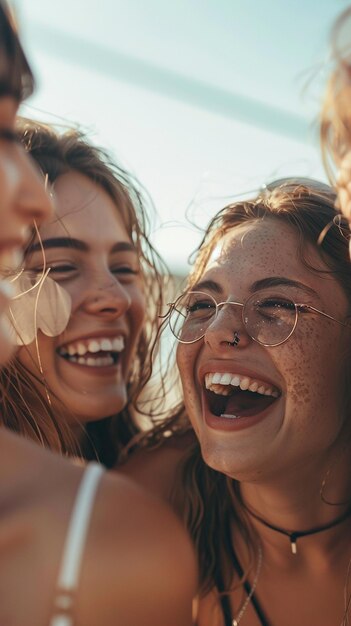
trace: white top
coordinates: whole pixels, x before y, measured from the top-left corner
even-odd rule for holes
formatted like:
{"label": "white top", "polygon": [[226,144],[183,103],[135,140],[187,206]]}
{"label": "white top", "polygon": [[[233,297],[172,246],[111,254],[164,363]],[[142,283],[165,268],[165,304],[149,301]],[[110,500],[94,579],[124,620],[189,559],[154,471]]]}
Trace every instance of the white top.
{"label": "white top", "polygon": [[50,622],[50,626],[73,626],[74,595],[78,588],[81,566],[88,531],[98,485],[104,471],[102,467],[95,463],[90,463],[85,470],[76,497],[71,516],[64,546],[62,558],[54,601],[53,617]]}

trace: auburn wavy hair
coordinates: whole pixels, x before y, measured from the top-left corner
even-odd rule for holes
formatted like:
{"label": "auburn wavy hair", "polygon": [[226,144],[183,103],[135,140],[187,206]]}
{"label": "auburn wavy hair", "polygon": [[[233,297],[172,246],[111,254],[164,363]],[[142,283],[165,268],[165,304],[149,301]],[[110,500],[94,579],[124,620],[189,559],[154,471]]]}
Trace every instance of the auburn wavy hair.
{"label": "auburn wavy hair", "polygon": [[[299,241],[297,252],[302,262],[313,272],[323,272],[334,277],[341,284],[351,306],[351,267],[348,250],[349,231],[347,223],[334,209],[335,194],[329,186],[310,179],[291,178],[278,180],[267,185],[251,200],[236,202],[227,206],[215,215],[207,228],[196,254],[193,268],[189,276],[186,290],[191,288],[201,278],[211,254],[221,239],[230,231],[241,225],[263,220],[278,220],[289,225],[298,233]],[[257,553],[256,539],[244,508],[241,504],[240,484],[207,466],[202,459],[199,444],[195,442],[177,476],[173,494],[174,503],[183,516],[196,547],[200,566],[201,588],[203,594],[214,588],[224,594],[230,590],[233,583],[236,555],[234,531],[241,534],[247,546],[249,565],[243,576],[244,581]],[[351,393],[349,384],[351,373],[351,353],[347,345],[342,356],[345,362],[344,375],[344,406],[347,413],[351,413]],[[313,267],[305,254],[306,240],[315,247],[326,266],[325,270]],[[163,426],[163,432],[176,431],[177,416],[184,420],[184,405],[183,412],[179,409],[176,415],[171,415]],[[162,434],[159,429],[154,431],[154,437],[159,440]],[[148,433],[148,441],[152,443],[152,433]]]}

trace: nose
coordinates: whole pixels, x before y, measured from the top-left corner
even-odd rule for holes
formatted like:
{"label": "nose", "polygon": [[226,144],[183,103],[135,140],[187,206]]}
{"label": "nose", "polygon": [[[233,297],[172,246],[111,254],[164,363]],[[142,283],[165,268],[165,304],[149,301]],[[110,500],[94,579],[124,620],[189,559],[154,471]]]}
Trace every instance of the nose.
{"label": "nose", "polygon": [[50,217],[53,211],[53,203],[46,189],[44,177],[41,173],[32,159],[21,146],[18,146],[18,156],[17,160],[18,178],[18,184],[14,196],[16,211],[19,218],[25,225],[32,225],[34,220],[39,224],[43,221]]}
{"label": "nose", "polygon": [[109,279],[101,280],[96,275],[94,284],[90,288],[85,298],[83,307],[87,313],[101,317],[107,320],[112,320],[120,317],[127,312],[131,305],[131,296],[119,281],[109,276]]}
{"label": "nose", "polygon": [[251,338],[248,334],[242,319],[242,315],[243,307],[238,304],[233,304],[229,302],[219,304],[217,315],[211,322],[206,331],[204,338],[205,343],[210,346],[213,350],[229,352],[236,350],[245,348],[250,342]]}

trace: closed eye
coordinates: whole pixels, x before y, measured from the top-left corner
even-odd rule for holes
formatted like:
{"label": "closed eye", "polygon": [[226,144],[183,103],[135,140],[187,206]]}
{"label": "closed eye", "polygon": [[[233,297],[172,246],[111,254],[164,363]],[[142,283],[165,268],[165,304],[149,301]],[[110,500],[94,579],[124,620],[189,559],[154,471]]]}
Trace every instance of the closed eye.
{"label": "closed eye", "polygon": [[256,301],[254,305],[254,309],[257,315],[266,320],[270,322],[280,321],[289,318],[296,313],[295,305],[292,301],[281,298],[273,297],[268,297],[261,300]]}
{"label": "closed eye", "polygon": [[119,267],[111,268],[111,270],[110,270],[112,274],[116,276],[116,278],[122,281],[127,282],[133,281],[135,277],[138,277],[140,273],[139,270],[129,266],[117,266]]}
{"label": "closed eye", "polygon": [[212,302],[208,301],[196,301],[198,302],[193,303],[187,307],[187,312],[190,313],[194,313],[197,311],[203,310],[214,309],[216,308],[214,304]]}
{"label": "closed eye", "polygon": [[120,267],[113,268],[110,270],[114,273],[128,274],[132,274],[136,275],[139,274],[139,270],[137,270],[131,267],[127,266],[118,266]]}
{"label": "closed eye", "polygon": [[[66,277],[71,273],[75,272],[78,269],[74,266],[69,264],[65,264],[55,265],[48,262],[47,267],[50,267],[50,271],[49,275],[54,277],[60,274],[64,274],[67,276]],[[39,274],[43,272],[43,268],[41,267],[30,268],[30,272]]]}
{"label": "closed eye", "polygon": [[124,266],[119,266],[111,268],[110,271],[116,278],[116,279],[123,283],[128,284],[134,282],[138,278],[140,274],[140,270],[128,265],[122,265]]}
{"label": "closed eye", "polygon": [[257,305],[258,308],[281,308],[289,310],[293,310],[295,307],[294,303],[292,301],[288,300],[273,298],[267,298],[267,299],[260,301]]}
{"label": "closed eye", "polygon": [[50,265],[51,269],[50,272],[53,273],[58,273],[62,272],[63,273],[73,271],[76,269],[74,266],[68,265],[62,265],[56,266]]}

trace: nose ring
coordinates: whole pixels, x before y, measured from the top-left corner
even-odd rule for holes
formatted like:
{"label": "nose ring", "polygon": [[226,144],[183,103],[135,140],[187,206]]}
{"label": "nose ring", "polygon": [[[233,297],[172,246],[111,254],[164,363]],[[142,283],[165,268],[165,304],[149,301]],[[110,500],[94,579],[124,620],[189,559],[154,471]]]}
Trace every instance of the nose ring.
{"label": "nose ring", "polygon": [[239,344],[240,340],[239,332],[235,331],[234,334],[234,338],[232,342],[227,342],[229,346],[235,347],[236,346]]}

